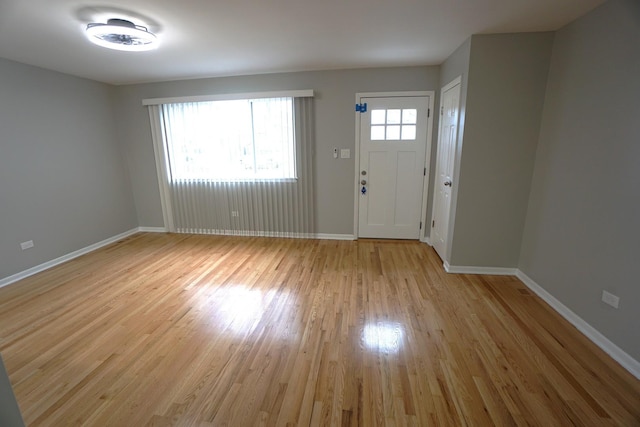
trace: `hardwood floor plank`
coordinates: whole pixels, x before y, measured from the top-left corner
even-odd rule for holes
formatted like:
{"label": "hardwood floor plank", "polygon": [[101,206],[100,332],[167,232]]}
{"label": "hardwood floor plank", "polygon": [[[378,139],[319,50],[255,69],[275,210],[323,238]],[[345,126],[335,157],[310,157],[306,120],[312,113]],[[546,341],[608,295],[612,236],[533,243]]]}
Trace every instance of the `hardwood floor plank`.
{"label": "hardwood floor plank", "polygon": [[0,348],[26,423],[31,426],[85,425],[92,426],[247,426],[342,425],[346,426],[575,425],[640,425],[640,383],[513,277],[446,274],[432,248],[417,242],[375,240],[341,241],[140,233],[0,290]]}

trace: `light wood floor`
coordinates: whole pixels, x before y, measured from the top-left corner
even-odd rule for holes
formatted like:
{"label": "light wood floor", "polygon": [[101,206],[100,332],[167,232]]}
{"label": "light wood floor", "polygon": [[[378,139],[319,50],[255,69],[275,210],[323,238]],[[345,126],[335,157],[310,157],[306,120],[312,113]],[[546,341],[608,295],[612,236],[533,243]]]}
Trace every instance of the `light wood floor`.
{"label": "light wood floor", "polygon": [[640,382],[632,377],[512,277],[445,274],[433,249],[416,242],[366,241],[354,242],[153,234],[140,234],[0,290],[0,348],[25,420],[29,426],[62,425],[131,426],[374,425],[516,425],[559,426],[640,425]]}

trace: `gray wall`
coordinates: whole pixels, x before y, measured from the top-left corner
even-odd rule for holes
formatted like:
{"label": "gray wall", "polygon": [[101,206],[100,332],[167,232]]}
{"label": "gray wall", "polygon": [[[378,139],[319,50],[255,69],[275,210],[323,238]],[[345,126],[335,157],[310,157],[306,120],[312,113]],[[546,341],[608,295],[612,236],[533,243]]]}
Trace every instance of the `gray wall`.
{"label": "gray wall", "polygon": [[[437,91],[439,82],[439,67],[404,67],[396,68],[306,72],[191,80],[139,85],[129,85],[116,88],[117,122],[129,165],[133,190],[140,226],[161,227],[163,222],[148,113],[141,101],[146,98],[252,92],[278,90],[312,89],[316,91],[315,113],[316,145],[315,169],[316,197],[316,229],[318,233],[341,234],[353,234],[354,180],[355,115],[354,111],[355,93],[362,92],[432,90]],[[349,148],[353,151],[351,159],[333,159],[333,147]]]}
{"label": "gray wall", "polygon": [[[111,106],[110,86],[0,59],[0,279],[4,278],[138,226],[127,171],[116,137]],[[20,247],[20,242],[33,240],[36,246],[23,252]]]}
{"label": "gray wall", "polygon": [[449,263],[453,266],[473,266],[513,268],[517,266],[532,174],[554,33],[527,33],[520,34],[480,35],[471,37],[470,56],[461,159],[457,184],[457,201]]}
{"label": "gray wall", "polygon": [[0,356],[0,425],[6,427],[23,427],[24,423],[22,417],[19,407],[12,389],[11,383],[2,359]]}
{"label": "gray wall", "polygon": [[[638,308],[640,301],[640,50],[640,3],[636,0],[612,0],[556,33],[532,187],[519,265],[520,269],[564,304],[634,358],[640,361],[640,349]],[[619,310],[613,309],[600,301],[603,288],[620,297]]]}

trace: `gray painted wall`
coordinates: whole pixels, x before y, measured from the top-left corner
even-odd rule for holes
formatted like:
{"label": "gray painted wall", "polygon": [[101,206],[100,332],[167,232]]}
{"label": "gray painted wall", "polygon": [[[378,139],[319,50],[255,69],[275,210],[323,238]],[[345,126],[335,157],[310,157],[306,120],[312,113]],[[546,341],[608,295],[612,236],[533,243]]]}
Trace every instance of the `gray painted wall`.
{"label": "gray painted wall", "polygon": [[[640,119],[640,57],[638,43],[640,39],[640,3],[636,0],[612,0],[557,32],[554,45],[532,187],[519,265],[520,269],[578,315],[637,360],[640,360],[640,344],[638,308],[640,304]],[[613,309],[600,301],[603,288],[620,297],[619,310]]]}
{"label": "gray painted wall", "polygon": [[[0,279],[7,277],[136,227],[137,223],[127,170],[116,137],[111,106],[110,86],[5,60],[0,58]],[[32,239],[36,246],[23,252],[20,243]]]}
{"label": "gray painted wall", "polygon": [[22,417],[19,407],[12,389],[12,386],[4,365],[5,364],[0,356],[0,425],[6,427],[24,427],[24,423]]}
{"label": "gray painted wall", "polygon": [[471,42],[462,149],[459,171],[454,227],[449,261],[452,266],[473,266],[513,268],[517,266],[534,162],[554,33],[527,33],[520,34],[480,35],[471,37]]}
{"label": "gray painted wall", "polygon": [[[466,84],[468,76],[470,61],[471,38],[468,38],[465,42],[460,45],[447,59],[441,66],[440,81],[440,89],[449,83],[457,77],[462,76],[462,86],[466,88]],[[460,93],[466,93],[466,89]],[[465,103],[461,102],[461,106]]]}
{"label": "gray painted wall", "polygon": [[[161,227],[163,222],[148,113],[141,101],[146,98],[253,92],[279,90],[313,89],[316,93],[315,101],[316,133],[315,182],[317,187],[316,196],[316,229],[318,233],[341,234],[353,234],[355,144],[355,117],[354,112],[355,94],[361,92],[432,90],[437,91],[439,82],[439,67],[403,67],[395,68],[304,72],[205,79],[122,86],[115,89],[115,98],[119,131],[129,165],[133,191],[140,226]],[[333,147],[352,149],[352,159],[333,159]]]}

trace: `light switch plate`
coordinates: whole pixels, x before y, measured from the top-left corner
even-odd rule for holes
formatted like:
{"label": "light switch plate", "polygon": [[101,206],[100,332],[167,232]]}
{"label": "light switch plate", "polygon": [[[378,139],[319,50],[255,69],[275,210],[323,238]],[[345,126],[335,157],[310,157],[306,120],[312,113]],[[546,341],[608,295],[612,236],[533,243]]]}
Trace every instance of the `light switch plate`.
{"label": "light switch plate", "polygon": [[604,290],[602,292],[602,301],[611,306],[615,308],[618,308],[619,304],[619,297]]}

